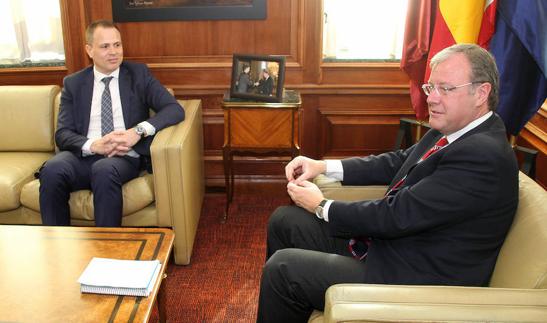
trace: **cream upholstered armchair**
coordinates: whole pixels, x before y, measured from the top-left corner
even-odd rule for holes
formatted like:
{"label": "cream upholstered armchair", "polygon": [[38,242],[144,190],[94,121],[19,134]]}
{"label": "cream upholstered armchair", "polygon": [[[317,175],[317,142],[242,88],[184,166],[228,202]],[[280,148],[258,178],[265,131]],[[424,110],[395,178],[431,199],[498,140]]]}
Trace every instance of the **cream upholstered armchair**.
{"label": "cream upholstered armchair", "polygon": [[[122,226],[133,227],[171,227],[175,233],[174,252],[175,264],[189,264],[204,198],[203,139],[201,102],[197,100],[179,101],[185,110],[185,121],[157,132],[151,147],[153,174],[142,172],[140,176],[123,185],[122,190],[124,204],[123,209]],[[39,181],[33,176],[42,163],[54,155],[55,147],[53,138],[60,97],[60,88],[56,86],[0,86],[0,119],[4,121],[0,131],[0,185],[0,224],[41,224],[39,200]],[[82,190],[71,193],[70,201],[71,225],[94,226],[93,200],[92,191]]]}
{"label": "cream upholstered armchair", "polygon": [[[519,176],[519,205],[514,221],[500,252],[490,283],[489,287],[415,286],[351,284],[332,285],[326,292],[324,312],[315,311],[309,319],[309,323],[332,322],[547,322],[547,192],[539,185],[521,172]],[[315,180],[327,198],[342,200],[357,200],[371,198],[381,198],[385,192],[385,187],[342,187],[339,182],[328,184],[322,176]]]}

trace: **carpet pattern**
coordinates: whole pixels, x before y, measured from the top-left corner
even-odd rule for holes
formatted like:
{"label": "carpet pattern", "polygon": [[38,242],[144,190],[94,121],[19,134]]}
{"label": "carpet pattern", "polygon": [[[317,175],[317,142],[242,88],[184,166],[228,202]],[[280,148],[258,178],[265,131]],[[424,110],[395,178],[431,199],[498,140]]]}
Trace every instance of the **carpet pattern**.
{"label": "carpet pattern", "polygon": [[[205,198],[190,266],[178,266],[171,263],[167,269],[168,276],[165,285],[167,297],[166,305],[168,322],[200,323],[205,322],[255,322],[260,278],[265,255],[266,224],[270,215],[278,206],[288,204],[289,197],[265,197],[258,194],[246,195],[236,195],[231,206],[230,214],[226,223],[222,224],[220,218],[224,211],[226,197],[222,194],[207,194]],[[150,322],[158,322],[157,310],[154,309]]]}

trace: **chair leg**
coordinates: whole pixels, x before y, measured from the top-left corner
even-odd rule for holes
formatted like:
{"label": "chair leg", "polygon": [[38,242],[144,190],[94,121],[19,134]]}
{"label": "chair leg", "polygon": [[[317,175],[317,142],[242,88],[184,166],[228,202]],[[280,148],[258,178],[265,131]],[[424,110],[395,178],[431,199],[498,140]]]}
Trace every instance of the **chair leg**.
{"label": "chair leg", "polygon": [[[405,119],[400,119],[400,123],[394,147],[394,150],[402,149],[411,145],[412,144],[411,129],[411,123],[409,122]],[[404,141],[404,146],[403,144]]]}
{"label": "chair leg", "polygon": [[528,148],[516,145],[514,149],[516,153],[522,153],[523,159],[520,169],[523,173],[530,177],[530,178],[535,179],[536,162],[538,151]]}

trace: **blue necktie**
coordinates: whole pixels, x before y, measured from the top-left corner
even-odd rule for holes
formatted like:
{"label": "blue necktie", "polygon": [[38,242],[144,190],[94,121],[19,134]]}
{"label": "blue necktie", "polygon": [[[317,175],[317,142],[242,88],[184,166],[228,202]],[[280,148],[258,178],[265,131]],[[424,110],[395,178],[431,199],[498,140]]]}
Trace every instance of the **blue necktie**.
{"label": "blue necktie", "polygon": [[110,77],[106,77],[101,80],[105,85],[105,89],[104,89],[101,100],[101,131],[102,137],[114,130],[113,115],[112,110],[112,101],[109,86],[109,84],[113,77],[111,75]]}

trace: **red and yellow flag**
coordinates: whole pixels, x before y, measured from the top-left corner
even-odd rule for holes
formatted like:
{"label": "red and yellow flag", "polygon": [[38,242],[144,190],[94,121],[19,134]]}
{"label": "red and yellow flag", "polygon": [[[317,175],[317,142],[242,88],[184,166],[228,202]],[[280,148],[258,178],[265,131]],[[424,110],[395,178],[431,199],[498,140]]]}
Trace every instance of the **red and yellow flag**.
{"label": "red and yellow flag", "polygon": [[[474,43],[487,48],[494,31],[495,17],[497,0],[439,0],[439,4],[437,10],[435,24],[431,46],[428,57],[428,62],[437,53],[443,49],[454,44],[463,43]],[[424,77],[424,81],[428,81],[430,72],[429,66]]]}
{"label": "red and yellow flag", "polygon": [[[496,7],[498,0],[440,0],[432,2],[437,4],[434,17],[430,12],[430,17],[421,17],[413,22],[408,15],[405,34],[405,44],[412,44],[414,40],[406,38],[409,36],[409,24],[417,23],[424,24],[423,19],[430,19],[433,26],[433,30],[430,40],[416,40],[421,44],[429,44],[425,73],[418,79],[416,79],[417,75],[408,75],[411,79],[411,100],[418,119],[422,120],[426,118],[428,114],[424,96],[417,97],[417,91],[413,91],[412,87],[419,83],[423,83],[428,81],[430,73],[429,64],[430,59],[437,53],[443,49],[457,43],[475,43],[487,49],[490,40],[494,32]],[[409,0],[409,10],[418,4],[416,0]],[[403,49],[403,57],[401,66],[405,71],[407,70],[403,64],[406,60],[405,55],[405,49]],[[428,34],[420,33],[421,36],[429,36]]]}

